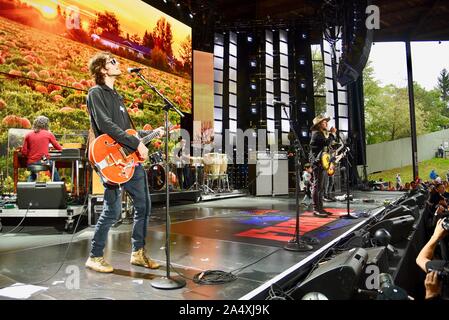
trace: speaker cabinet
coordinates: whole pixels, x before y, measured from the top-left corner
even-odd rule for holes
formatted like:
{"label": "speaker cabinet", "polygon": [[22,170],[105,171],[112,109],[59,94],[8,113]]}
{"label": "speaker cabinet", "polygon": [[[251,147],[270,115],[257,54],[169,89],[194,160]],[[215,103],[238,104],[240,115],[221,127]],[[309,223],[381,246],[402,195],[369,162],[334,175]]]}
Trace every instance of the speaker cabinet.
{"label": "speaker cabinet", "polygon": [[417,201],[415,197],[410,197],[400,202],[399,205],[408,206],[415,206],[417,205]]}
{"label": "speaker cabinet", "polygon": [[386,229],[390,233],[392,237],[389,244],[394,244],[399,242],[407,238],[412,230],[415,219],[412,215],[404,215],[406,216],[401,216],[380,221],[369,230],[372,237],[378,229]]}
{"label": "speaker cabinet", "polygon": [[[370,290],[373,288],[368,288],[367,285],[370,284],[372,285],[374,280],[378,280],[372,277],[377,275],[372,271],[374,270],[379,271],[379,273],[387,273],[389,270],[389,264],[387,251],[386,247],[382,246],[383,247],[365,248],[368,255],[366,263],[364,266],[362,274],[359,281],[359,289]],[[371,269],[370,266],[376,267]]]}
{"label": "speaker cabinet", "polygon": [[367,251],[362,248],[354,248],[354,249],[341,253],[330,260],[322,264],[303,281],[296,287],[292,295],[296,299],[300,299],[306,294],[312,292],[318,292],[325,295],[330,300],[347,300],[351,299],[357,286],[360,277],[368,257]]}
{"label": "speaker cabinet", "polygon": [[19,209],[67,209],[67,194],[64,182],[60,182],[19,182],[17,185],[17,205]]}
{"label": "speaker cabinet", "polygon": [[95,226],[103,210],[104,199],[103,195],[89,195],[88,198],[88,225],[91,226]]}
{"label": "speaker cabinet", "polygon": [[404,205],[400,205],[386,212],[386,213],[383,218],[383,220],[385,220],[402,216],[409,215],[411,215],[416,219],[414,220],[418,219],[419,215],[419,210],[417,206],[415,206],[411,208]]}

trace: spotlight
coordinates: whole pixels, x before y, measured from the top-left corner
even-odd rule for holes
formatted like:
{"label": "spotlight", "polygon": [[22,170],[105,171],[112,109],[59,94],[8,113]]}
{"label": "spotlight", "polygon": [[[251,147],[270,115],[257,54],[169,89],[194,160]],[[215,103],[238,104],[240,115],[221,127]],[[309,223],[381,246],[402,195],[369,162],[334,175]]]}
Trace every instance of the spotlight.
{"label": "spotlight", "polygon": [[308,136],[308,131],[304,129],[302,129],[301,132],[301,136],[305,138]]}
{"label": "spotlight", "polygon": [[303,102],[300,106],[300,111],[304,113],[307,113],[307,105],[304,103]]}
{"label": "spotlight", "polygon": [[180,7],[180,3],[176,3],[176,6],[179,7]]}
{"label": "spotlight", "polygon": [[167,4],[167,0],[163,0],[165,4],[166,2]]}
{"label": "spotlight", "polygon": [[256,90],[256,84],[252,83],[250,86],[252,90]]}
{"label": "spotlight", "polygon": [[249,42],[253,42],[253,40],[252,36],[247,36],[247,41]]}
{"label": "spotlight", "polygon": [[189,16],[192,20],[193,18],[193,14],[191,13],[189,13]]}
{"label": "spotlight", "polygon": [[307,39],[307,34],[306,33],[302,33],[301,36],[302,39]]}
{"label": "spotlight", "polygon": [[305,58],[300,58],[299,60],[299,64],[303,66],[304,64],[305,66]]}
{"label": "spotlight", "polygon": [[253,114],[257,114],[257,108],[253,107],[251,109],[251,113]]}
{"label": "spotlight", "polygon": [[306,87],[306,83],[303,81],[300,82],[300,87],[301,89],[305,89]]}
{"label": "spotlight", "polygon": [[257,66],[257,62],[255,60],[251,60],[253,61],[250,61],[250,66],[252,67],[256,67]]}

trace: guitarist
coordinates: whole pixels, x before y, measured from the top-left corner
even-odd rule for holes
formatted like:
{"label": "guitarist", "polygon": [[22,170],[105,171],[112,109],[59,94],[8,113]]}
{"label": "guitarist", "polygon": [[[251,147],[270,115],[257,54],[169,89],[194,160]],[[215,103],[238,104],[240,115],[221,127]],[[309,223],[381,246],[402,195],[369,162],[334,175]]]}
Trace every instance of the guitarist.
{"label": "guitarist", "polygon": [[[135,209],[132,233],[132,252],[130,262],[131,264],[153,269],[159,268],[159,264],[147,257],[145,251],[145,242],[148,220],[151,209],[151,204],[146,173],[142,165],[138,164],[132,178],[121,186],[104,183],[104,203],[103,210],[97,222],[91,245],[90,255],[86,263],[86,267],[98,272],[109,273],[114,271],[113,267],[104,259],[103,254],[109,230],[121,213],[122,188],[128,192],[132,199]],[[102,134],[107,134],[131,153],[137,150],[144,160],[148,155],[148,150],[138,138],[124,131],[132,128],[132,123],[122,98],[114,88],[115,81],[121,74],[118,61],[109,52],[99,52],[91,58],[88,65],[90,72],[94,78],[96,85],[89,90],[87,97],[87,104],[90,116],[91,128],[90,141],[93,133],[96,137]],[[164,131],[162,127],[157,129],[160,137],[164,135]],[[139,131],[139,135],[145,135],[151,133],[147,131]]]}
{"label": "guitarist", "polygon": [[313,214],[318,217],[326,217],[332,213],[324,210],[323,205],[324,180],[327,173],[322,166],[321,157],[323,152],[325,152],[330,145],[336,138],[336,128],[331,128],[328,132],[327,126],[330,119],[329,117],[319,116],[313,118],[313,126],[311,127],[312,135],[311,135],[309,160],[312,165],[313,174],[312,181],[312,196]]}

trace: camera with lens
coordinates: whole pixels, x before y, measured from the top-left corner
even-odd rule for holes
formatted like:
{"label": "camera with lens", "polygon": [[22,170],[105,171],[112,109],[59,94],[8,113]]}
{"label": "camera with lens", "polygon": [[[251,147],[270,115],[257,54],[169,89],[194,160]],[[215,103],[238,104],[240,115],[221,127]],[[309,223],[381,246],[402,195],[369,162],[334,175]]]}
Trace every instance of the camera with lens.
{"label": "camera with lens", "polygon": [[449,231],[449,216],[446,215],[443,219],[442,222],[442,228],[447,231]]}

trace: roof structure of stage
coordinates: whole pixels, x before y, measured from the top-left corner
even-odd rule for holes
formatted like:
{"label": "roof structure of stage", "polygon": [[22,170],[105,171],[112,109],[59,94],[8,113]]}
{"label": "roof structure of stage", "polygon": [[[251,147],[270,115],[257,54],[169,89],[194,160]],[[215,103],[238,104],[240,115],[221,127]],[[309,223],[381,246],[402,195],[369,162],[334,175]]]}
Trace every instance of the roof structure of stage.
{"label": "roof structure of stage", "polygon": [[[322,8],[325,3],[342,3],[343,1],[282,0],[276,1],[269,0],[247,1],[243,2],[238,0],[219,0],[213,1],[199,0],[184,1],[185,5],[194,15],[214,17],[216,29],[227,29],[250,28],[258,25],[275,26],[292,26],[309,22],[313,26],[319,25],[322,21]],[[436,41],[449,40],[449,24],[447,18],[449,10],[444,0],[415,0],[401,1],[379,0],[371,1],[371,5],[377,5],[380,10],[380,29],[375,32],[373,40],[377,42],[390,41]],[[312,40],[317,42],[321,40],[322,29],[314,28],[312,32]]]}

